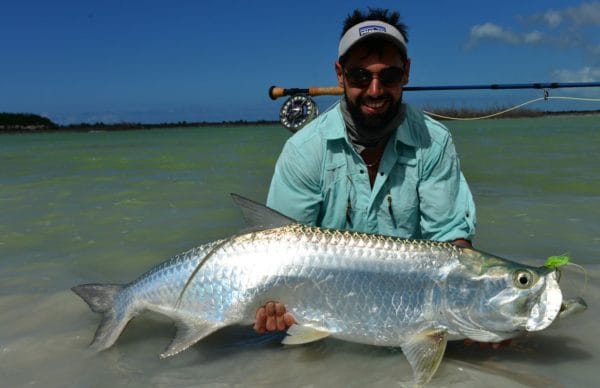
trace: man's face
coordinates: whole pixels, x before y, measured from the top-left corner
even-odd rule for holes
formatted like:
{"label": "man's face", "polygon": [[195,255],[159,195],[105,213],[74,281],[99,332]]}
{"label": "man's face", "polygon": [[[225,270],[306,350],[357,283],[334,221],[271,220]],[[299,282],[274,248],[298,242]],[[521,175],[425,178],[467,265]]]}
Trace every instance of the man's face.
{"label": "man's face", "polygon": [[[363,44],[357,44],[348,52],[344,66],[337,62],[335,66],[338,79],[338,84],[344,88],[349,111],[359,126],[365,129],[381,127],[389,123],[398,112],[402,96],[402,91],[407,82],[410,68],[410,60],[404,62],[400,53],[396,46],[389,44],[382,45],[382,50],[370,50]],[[358,79],[363,82],[356,82],[358,75]]]}

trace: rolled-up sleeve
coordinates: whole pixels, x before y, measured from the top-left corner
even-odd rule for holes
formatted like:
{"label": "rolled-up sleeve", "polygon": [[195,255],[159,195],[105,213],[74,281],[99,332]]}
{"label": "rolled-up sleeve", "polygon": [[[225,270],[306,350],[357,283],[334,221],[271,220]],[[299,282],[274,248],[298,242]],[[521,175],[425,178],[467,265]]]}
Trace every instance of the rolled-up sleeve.
{"label": "rolled-up sleeve", "polygon": [[458,239],[465,239],[472,240],[475,233],[476,217],[475,206],[470,189],[460,169],[460,163],[451,137],[448,133],[442,140],[432,145],[424,162],[422,179],[419,185],[419,193],[421,217],[421,234],[423,238],[438,241],[452,241]]}
{"label": "rolled-up sleeve", "polygon": [[280,212],[302,223],[315,225],[319,214],[322,197],[320,187],[320,170],[321,166],[317,154],[309,152],[300,152],[296,145],[288,141],[284,147],[277,161],[267,197],[267,206]]}

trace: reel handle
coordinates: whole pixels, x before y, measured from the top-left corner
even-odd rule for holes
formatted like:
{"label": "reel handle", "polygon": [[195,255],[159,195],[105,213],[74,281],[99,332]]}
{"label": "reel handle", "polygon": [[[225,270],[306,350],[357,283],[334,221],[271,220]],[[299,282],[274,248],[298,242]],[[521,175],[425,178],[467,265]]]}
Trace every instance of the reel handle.
{"label": "reel handle", "polygon": [[271,86],[269,90],[269,96],[273,101],[280,97],[300,94],[304,94],[310,96],[333,95],[339,95],[343,94],[343,88],[338,86],[332,87],[310,87],[306,89],[296,88],[290,88],[286,89],[281,87]]}

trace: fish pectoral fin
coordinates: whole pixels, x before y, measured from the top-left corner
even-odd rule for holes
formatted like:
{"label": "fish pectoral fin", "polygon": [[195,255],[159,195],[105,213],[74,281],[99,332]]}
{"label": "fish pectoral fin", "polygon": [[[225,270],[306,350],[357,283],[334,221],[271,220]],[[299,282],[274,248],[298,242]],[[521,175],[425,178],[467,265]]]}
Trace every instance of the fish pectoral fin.
{"label": "fish pectoral fin", "polygon": [[446,348],[448,334],[445,330],[439,329],[429,329],[424,331],[420,331],[406,340],[401,346],[402,350],[409,362],[413,370],[414,382],[417,386],[428,383],[436,371],[439,366]]}
{"label": "fish pectoral fin", "polygon": [[283,339],[281,343],[287,345],[296,345],[308,343],[312,342],[328,337],[331,333],[312,328],[312,327],[303,326],[295,324],[288,328],[287,333],[288,335]]}
{"label": "fish pectoral fin", "polygon": [[162,358],[166,358],[171,357],[185,350],[203,338],[214,332],[221,327],[207,323],[180,321],[176,322],[177,330],[175,337],[165,351],[159,356]]}

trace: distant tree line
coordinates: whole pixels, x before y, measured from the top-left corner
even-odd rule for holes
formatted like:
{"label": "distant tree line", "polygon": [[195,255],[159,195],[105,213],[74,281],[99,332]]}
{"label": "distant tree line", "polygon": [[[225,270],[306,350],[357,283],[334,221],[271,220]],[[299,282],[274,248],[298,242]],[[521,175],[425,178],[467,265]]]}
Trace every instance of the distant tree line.
{"label": "distant tree line", "polygon": [[[477,109],[464,107],[458,108],[451,107],[447,108],[436,108],[434,107],[428,108],[423,109],[436,115],[455,118],[477,118],[487,116],[492,116],[509,108],[507,107],[496,106],[498,107],[482,108]],[[533,109],[519,108],[521,109],[511,110],[497,116],[493,116],[496,118],[521,118],[540,117],[550,113],[539,110]]]}
{"label": "distant tree line", "polygon": [[[451,118],[479,118],[488,117],[494,119],[521,118],[530,118],[546,116],[575,115],[596,114],[600,114],[600,110],[574,110],[552,111],[546,111],[535,109],[522,108],[511,110],[507,107],[498,106],[493,108],[434,108],[424,108],[425,111],[431,112],[436,119],[444,121],[444,117]],[[505,113],[497,115],[500,111]],[[436,117],[438,115],[442,117]]]}
{"label": "distant tree line", "polygon": [[76,131],[103,130],[110,131],[114,131],[140,129],[152,129],[175,128],[196,128],[200,127],[241,126],[271,125],[278,124],[280,121],[259,120],[253,121],[241,120],[237,120],[231,121],[210,122],[206,121],[194,122],[182,121],[170,123],[137,123],[125,122],[109,124],[106,124],[102,122],[92,123],[94,124],[85,123],[72,124],[60,127],[59,130]]}
{"label": "distant tree line", "polygon": [[39,115],[26,113],[0,113],[0,130],[5,131],[31,131],[42,130],[57,129],[59,126],[47,118]]}
{"label": "distant tree line", "polygon": [[65,125],[58,125],[47,118],[39,115],[26,113],[0,113],[0,133],[59,131],[92,131],[96,130],[115,131],[142,129],[174,128],[189,127],[241,126],[264,125],[270,125],[277,124],[278,121],[261,120],[251,121],[243,120],[212,122],[203,121],[199,122],[192,122],[182,121],[171,123],[155,123],[151,124],[124,122],[108,124],[103,122],[89,123],[81,123]]}
{"label": "distant tree line", "polygon": [[[264,120],[256,120],[252,121],[242,120],[214,122],[201,121],[197,122],[182,121],[171,123],[159,123],[149,124],[125,122],[109,124],[101,122],[58,125],[47,118],[39,115],[26,113],[0,113],[0,133],[31,132],[62,131],[80,131],[84,132],[93,131],[115,131],[145,129],[180,128],[234,126],[278,125],[280,121]],[[424,110],[440,115],[451,117],[459,117],[463,118],[484,116],[498,112],[505,109],[500,107],[483,109],[463,108],[439,108],[431,107]],[[600,110],[584,111],[568,111],[554,112],[525,109],[520,109],[495,117],[498,118],[514,118],[537,117],[546,115],[579,114],[600,114]]]}

